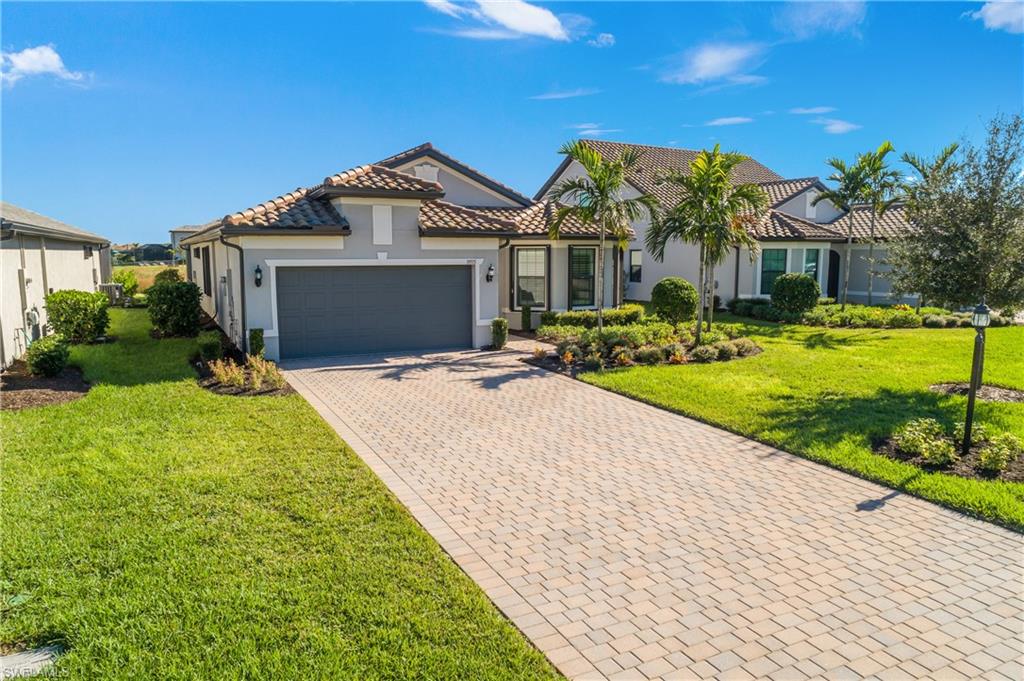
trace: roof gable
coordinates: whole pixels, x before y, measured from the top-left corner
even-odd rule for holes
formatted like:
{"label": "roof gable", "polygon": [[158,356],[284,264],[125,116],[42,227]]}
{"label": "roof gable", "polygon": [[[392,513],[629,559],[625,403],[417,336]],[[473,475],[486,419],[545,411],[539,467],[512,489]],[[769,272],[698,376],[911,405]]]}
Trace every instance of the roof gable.
{"label": "roof gable", "polygon": [[5,228],[9,225],[17,227],[26,228],[26,232],[38,233],[43,236],[51,235],[56,238],[63,238],[78,241],[85,241],[93,243],[108,244],[109,240],[103,237],[78,228],[63,222],[7,202],[0,201],[0,222],[4,223]]}

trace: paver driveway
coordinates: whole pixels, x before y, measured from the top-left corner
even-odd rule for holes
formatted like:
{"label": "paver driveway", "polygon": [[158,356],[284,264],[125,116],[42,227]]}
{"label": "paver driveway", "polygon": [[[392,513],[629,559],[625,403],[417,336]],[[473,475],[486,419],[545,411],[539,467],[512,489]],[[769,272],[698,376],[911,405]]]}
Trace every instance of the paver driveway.
{"label": "paver driveway", "polygon": [[811,463],[752,441],[523,364],[516,353],[464,353],[402,358],[367,357],[289,364],[288,378],[342,435],[498,606],[569,677],[765,678],[845,677],[1022,678],[1023,537]]}

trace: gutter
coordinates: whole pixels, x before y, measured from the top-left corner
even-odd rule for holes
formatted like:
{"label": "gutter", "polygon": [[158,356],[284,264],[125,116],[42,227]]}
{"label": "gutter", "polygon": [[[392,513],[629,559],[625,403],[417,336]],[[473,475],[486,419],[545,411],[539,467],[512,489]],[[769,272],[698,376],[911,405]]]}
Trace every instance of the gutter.
{"label": "gutter", "polygon": [[246,291],[245,276],[244,251],[242,247],[236,244],[226,241],[222,233],[219,237],[220,243],[237,251],[239,256],[240,297],[241,311],[241,348],[244,353],[248,354],[248,337],[245,289]]}

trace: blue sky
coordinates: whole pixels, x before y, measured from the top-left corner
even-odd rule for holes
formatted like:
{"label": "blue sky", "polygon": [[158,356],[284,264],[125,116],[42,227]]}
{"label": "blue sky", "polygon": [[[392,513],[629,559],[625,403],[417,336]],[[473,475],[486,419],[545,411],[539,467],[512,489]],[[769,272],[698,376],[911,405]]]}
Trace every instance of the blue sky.
{"label": "blue sky", "polygon": [[889,138],[898,149],[927,154],[960,137],[979,139],[990,116],[1024,107],[1024,5],[993,3],[546,3],[458,3],[436,0],[430,3],[232,4],[2,4],[2,198],[121,241],[165,241],[168,227],[209,220],[428,140],[447,152],[530,195],[557,165],[559,144],[578,135],[696,149],[716,143],[750,155],[786,176],[826,175],[825,157],[850,157]]}

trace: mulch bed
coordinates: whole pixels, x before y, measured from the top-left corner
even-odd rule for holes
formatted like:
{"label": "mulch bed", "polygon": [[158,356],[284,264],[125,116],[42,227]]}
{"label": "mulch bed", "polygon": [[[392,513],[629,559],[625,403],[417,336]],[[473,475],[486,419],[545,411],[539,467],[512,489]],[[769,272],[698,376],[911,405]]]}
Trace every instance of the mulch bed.
{"label": "mulch bed", "polygon": [[[982,385],[976,393],[977,398],[984,401],[999,402],[1024,403],[1024,390],[1020,390],[989,385]],[[930,386],[930,390],[942,394],[967,396],[969,391],[969,383],[943,383]]]}
{"label": "mulch bed", "polygon": [[948,467],[937,467],[926,464],[920,456],[907,454],[897,449],[889,437],[875,444],[874,451],[891,459],[911,464],[927,472],[940,472],[965,478],[981,480],[998,480],[1010,482],[1024,482],[1024,457],[1020,457],[1010,462],[1006,470],[997,475],[984,474],[976,470],[979,457],[984,445],[973,445],[968,456],[961,458]]}
{"label": "mulch bed", "polygon": [[[231,385],[222,384],[214,378],[209,368],[208,363],[196,357],[190,362],[199,375],[198,386],[217,394],[243,397],[256,396],[265,397],[272,397],[289,395],[297,392],[287,382],[280,389],[266,388],[256,391],[246,388],[241,388]],[[248,369],[247,374],[248,381]]]}
{"label": "mulch bed", "polygon": [[0,377],[0,409],[8,411],[65,403],[79,399],[86,394],[90,386],[83,378],[80,370],[75,367],[66,367],[62,373],[54,377],[32,376],[24,360],[17,360]]}

